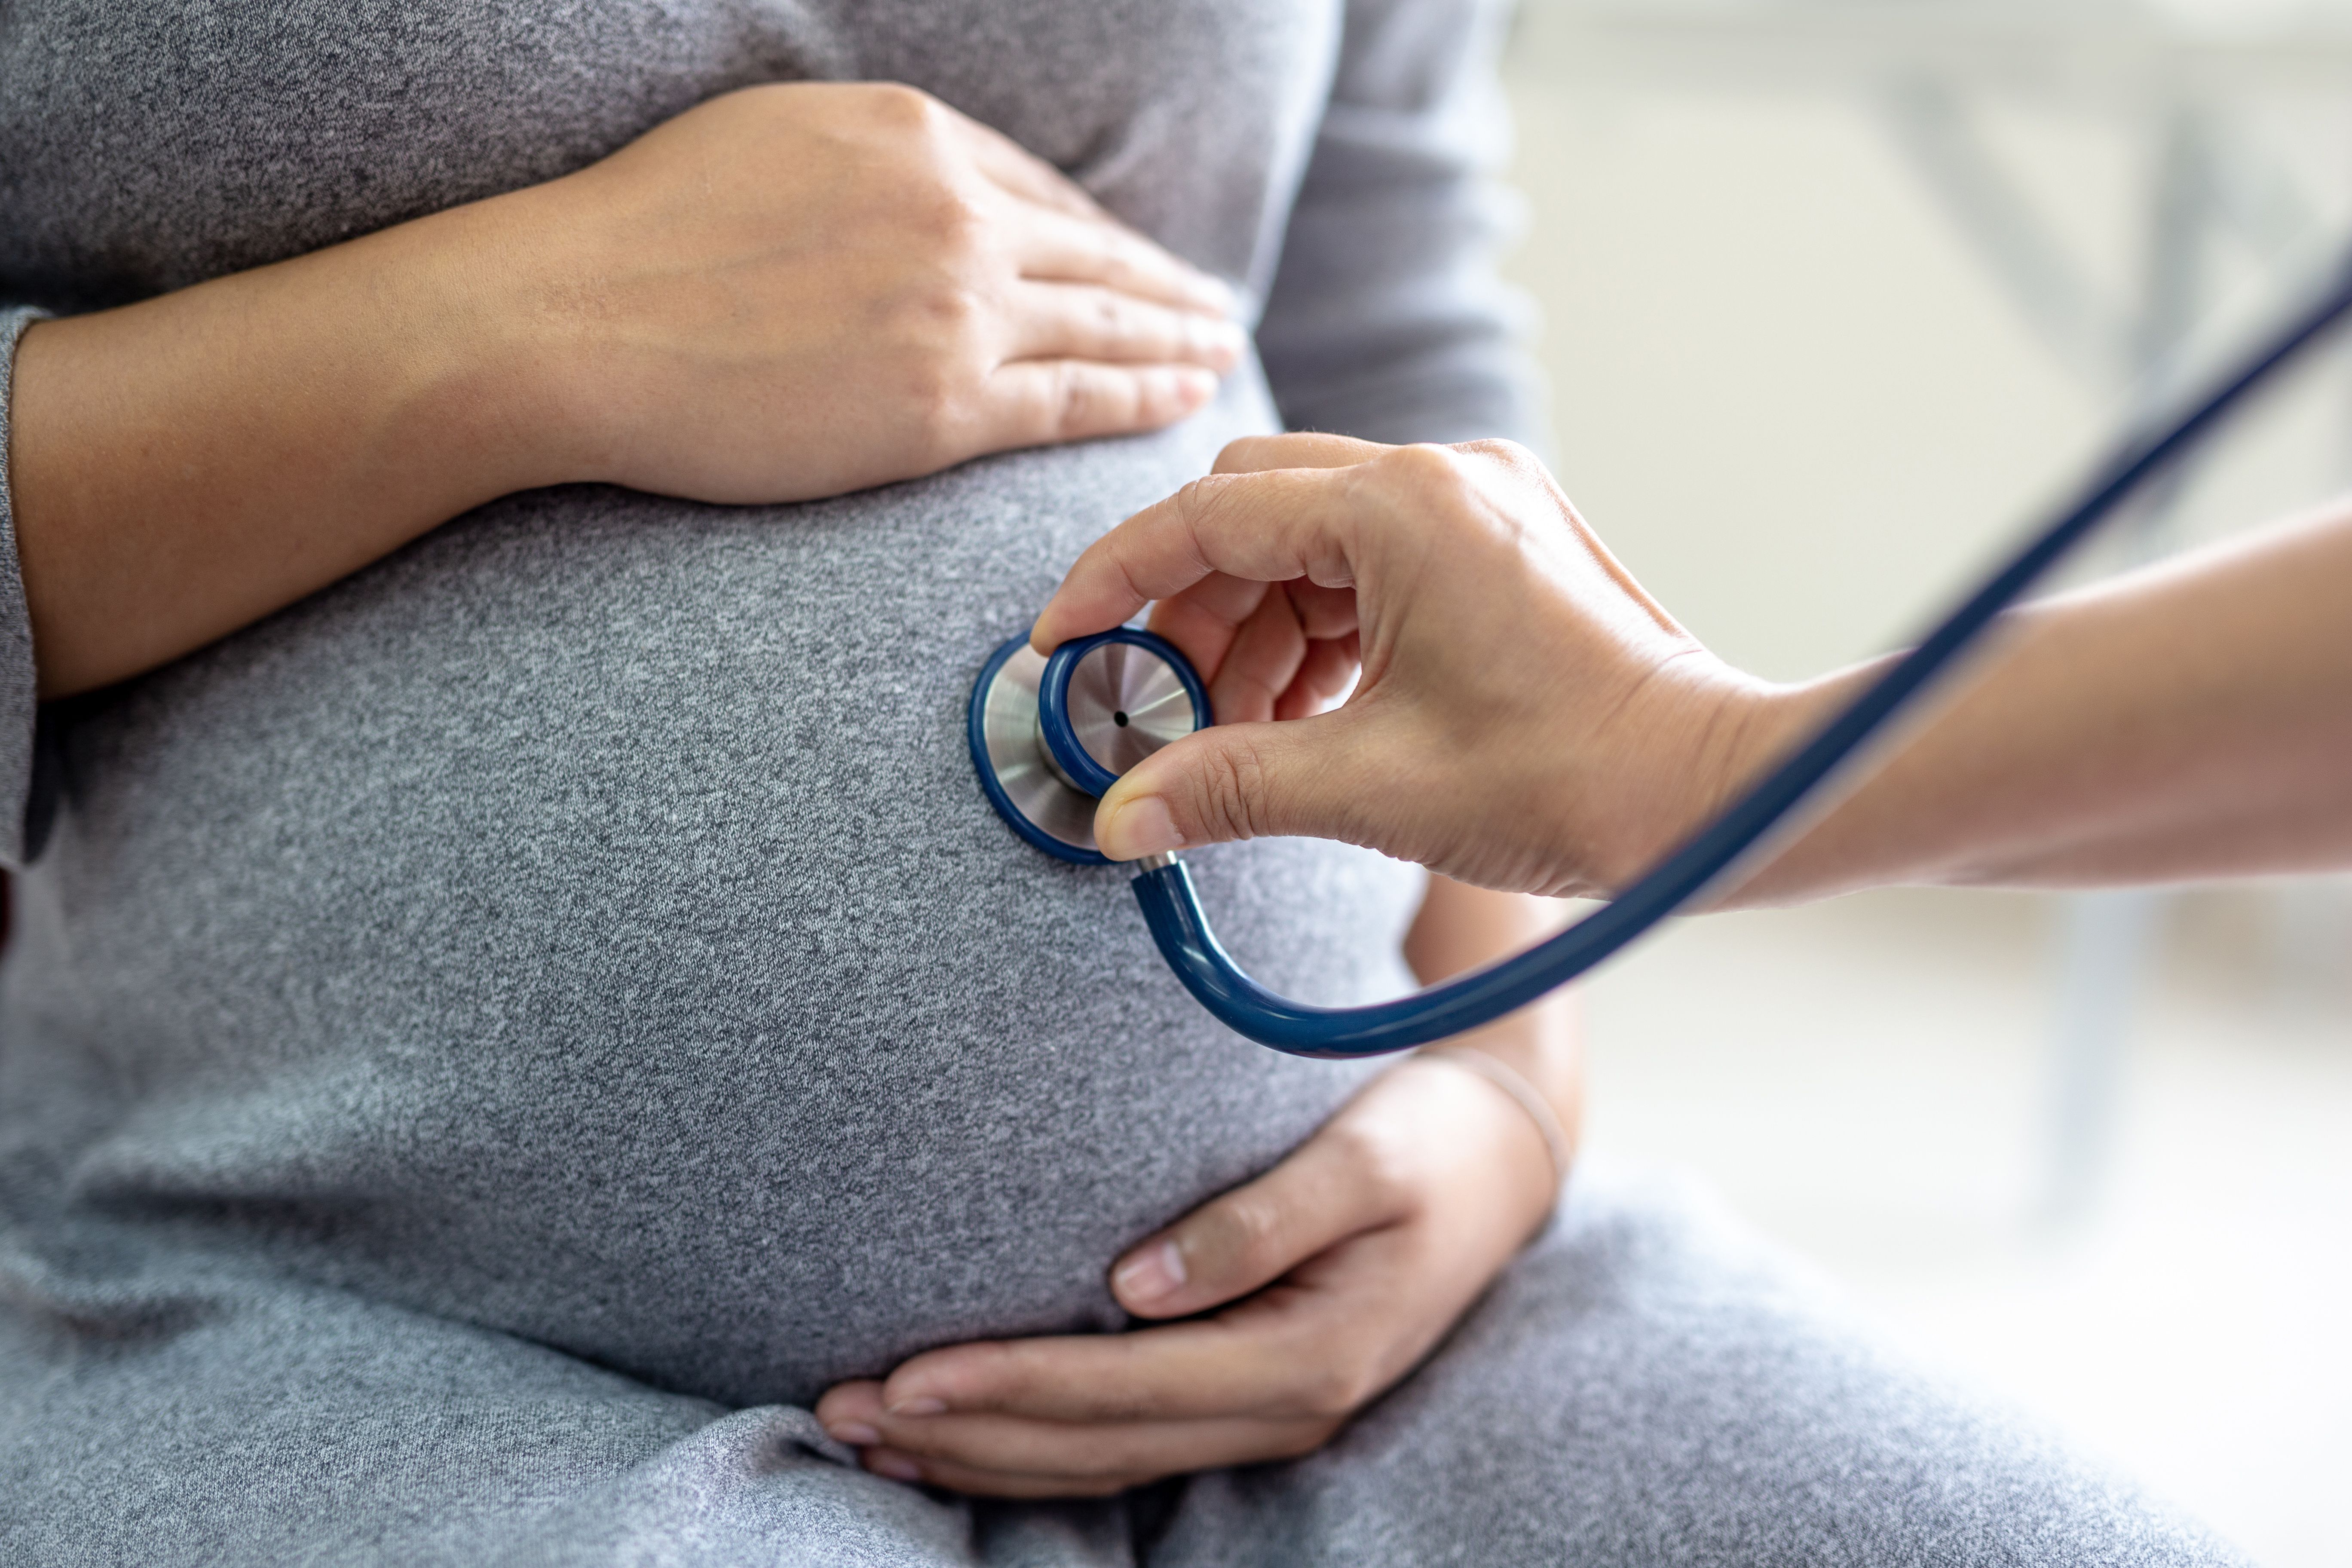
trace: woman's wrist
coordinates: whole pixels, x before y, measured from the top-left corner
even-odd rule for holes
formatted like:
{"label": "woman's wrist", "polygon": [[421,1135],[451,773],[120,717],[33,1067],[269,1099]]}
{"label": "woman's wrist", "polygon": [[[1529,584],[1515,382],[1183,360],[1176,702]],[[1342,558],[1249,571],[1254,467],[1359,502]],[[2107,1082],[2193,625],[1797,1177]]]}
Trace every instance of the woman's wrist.
{"label": "woman's wrist", "polygon": [[436,214],[358,243],[382,251],[362,255],[367,288],[386,305],[376,322],[400,383],[397,396],[415,434],[407,439],[449,456],[448,479],[466,508],[515,491],[597,478],[599,377],[588,357],[583,290],[550,273],[545,230],[557,215],[542,208],[547,186],[536,186]]}
{"label": "woman's wrist", "polygon": [[491,263],[466,247],[467,226],[436,217],[118,309],[40,322],[27,331],[16,355],[10,459],[15,517],[44,696],[58,696],[118,680],[224,634],[379,557],[449,518],[509,490],[561,477],[530,438],[526,388],[483,325]]}
{"label": "woman's wrist", "polygon": [[1551,1187],[1555,1193],[1566,1182],[1575,1160],[1576,1138],[1550,1096],[1499,1053],[1477,1044],[1455,1040],[1423,1048],[1417,1058],[1461,1068],[1493,1086],[1522,1111],[1542,1140],[1549,1156]]}
{"label": "woman's wrist", "polygon": [[1580,1144],[1584,1092],[1581,998],[1573,991],[1552,996],[1485,1027],[1425,1048],[1409,1060],[1456,1079],[1475,1078],[1479,1099],[1496,1115],[1500,1148],[1508,1148],[1515,1191],[1525,1199],[1525,1221],[1530,1234],[1554,1208]]}

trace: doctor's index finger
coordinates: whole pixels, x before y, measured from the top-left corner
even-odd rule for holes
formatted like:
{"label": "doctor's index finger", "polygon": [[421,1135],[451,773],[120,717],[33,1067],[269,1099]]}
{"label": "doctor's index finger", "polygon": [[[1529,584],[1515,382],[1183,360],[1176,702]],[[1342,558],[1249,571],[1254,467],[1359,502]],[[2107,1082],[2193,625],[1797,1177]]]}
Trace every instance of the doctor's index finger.
{"label": "doctor's index finger", "polygon": [[1354,498],[1353,468],[1288,469],[1208,476],[1128,519],[1082,553],[1032,629],[1032,645],[1044,652],[1069,639],[1118,626],[1148,604],[1180,594],[1215,573],[1265,584],[1307,577],[1326,587],[1343,587],[1353,582],[1352,554],[1361,512]]}
{"label": "doctor's index finger", "polygon": [[1218,474],[1257,472],[1286,468],[1335,468],[1355,466],[1392,448],[1355,437],[1319,432],[1292,432],[1284,434],[1240,437],[1225,444],[1212,469]]}

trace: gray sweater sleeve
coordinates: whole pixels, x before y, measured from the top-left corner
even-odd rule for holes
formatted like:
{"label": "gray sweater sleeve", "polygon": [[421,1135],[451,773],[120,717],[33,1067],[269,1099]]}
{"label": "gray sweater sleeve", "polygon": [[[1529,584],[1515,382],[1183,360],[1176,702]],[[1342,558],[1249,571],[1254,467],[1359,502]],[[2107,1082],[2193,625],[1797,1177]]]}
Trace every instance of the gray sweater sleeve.
{"label": "gray sweater sleeve", "polygon": [[1349,0],[1331,95],[1292,218],[1259,334],[1260,350],[1286,424],[1394,442],[1507,436],[1544,451],[1549,445],[1541,383],[1524,348],[1533,311],[1495,272],[1496,255],[1517,228],[1517,202],[1492,176],[1508,149],[1509,125],[1495,68],[1511,9],[1507,0]]}
{"label": "gray sweater sleeve", "polygon": [[20,868],[26,855],[26,820],[35,758],[36,698],[35,667],[28,611],[22,580],[9,481],[13,451],[9,416],[16,345],[23,331],[44,313],[27,309],[0,307],[0,864]]}

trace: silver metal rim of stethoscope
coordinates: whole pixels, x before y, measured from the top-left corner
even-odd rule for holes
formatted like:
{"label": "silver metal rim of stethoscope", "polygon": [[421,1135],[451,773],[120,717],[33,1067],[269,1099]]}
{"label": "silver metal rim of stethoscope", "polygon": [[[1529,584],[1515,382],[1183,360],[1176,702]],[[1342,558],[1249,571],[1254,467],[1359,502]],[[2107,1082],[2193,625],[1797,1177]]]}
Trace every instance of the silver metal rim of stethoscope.
{"label": "silver metal rim of stethoscope", "polygon": [[[992,805],[1025,840],[1052,855],[1081,864],[1111,864],[1097,848],[1092,829],[1097,798],[1076,787],[1053,758],[1040,730],[1038,689],[1047,659],[1017,637],[1000,647],[984,667],[972,695],[970,729],[974,764]],[[1112,773],[1120,773],[1199,725],[1200,716],[1184,682],[1167,663],[1142,647],[1114,642],[1088,651],[1072,673],[1066,705],[1072,731],[1089,753]]]}

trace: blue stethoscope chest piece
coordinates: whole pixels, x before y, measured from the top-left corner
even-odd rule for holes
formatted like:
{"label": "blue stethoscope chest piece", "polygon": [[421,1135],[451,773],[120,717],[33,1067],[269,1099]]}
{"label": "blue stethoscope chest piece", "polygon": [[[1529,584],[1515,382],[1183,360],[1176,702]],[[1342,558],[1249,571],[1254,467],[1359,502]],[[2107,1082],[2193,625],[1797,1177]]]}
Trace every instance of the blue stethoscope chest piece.
{"label": "blue stethoscope chest piece", "polygon": [[1171,645],[1149,633],[1124,627],[1066,644],[1048,658],[1029,647],[1025,635],[1009,640],[992,654],[976,680],[969,705],[968,733],[974,768],[992,806],[1030,845],[1066,860],[1091,866],[1111,863],[1096,848],[1092,823],[1097,798],[1124,773],[1165,745],[1213,721],[1206,692],[1187,661]]}

